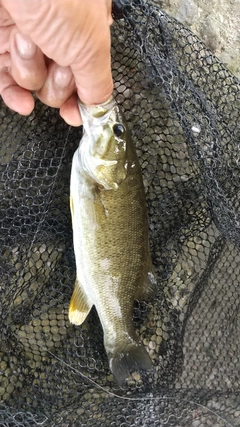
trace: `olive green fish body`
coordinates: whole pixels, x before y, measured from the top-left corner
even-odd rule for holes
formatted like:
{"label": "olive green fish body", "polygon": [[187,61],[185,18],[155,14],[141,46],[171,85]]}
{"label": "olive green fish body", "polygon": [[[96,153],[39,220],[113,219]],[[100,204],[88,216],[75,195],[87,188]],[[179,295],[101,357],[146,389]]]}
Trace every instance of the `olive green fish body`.
{"label": "olive green fish body", "polygon": [[[74,292],[70,303],[69,316],[71,323],[82,324],[93,304],[96,308],[104,331],[104,344],[109,360],[110,367],[119,384],[129,375],[130,369],[147,369],[151,367],[151,361],[146,351],[138,341],[133,325],[132,317],[133,313],[133,304],[135,299],[145,299],[154,289],[154,279],[149,252],[148,237],[148,226],[145,196],[140,167],[134,147],[125,123],[116,104],[112,101],[109,115],[103,137],[107,140],[109,135],[109,142],[103,147],[98,148],[97,155],[95,149],[99,139],[93,142],[92,149],[89,142],[95,126],[89,127],[91,133],[85,133],[78,149],[74,155],[71,178],[71,206],[73,229],[74,248],[76,260],[77,276]],[[113,131],[113,127],[116,122],[124,125],[122,137],[116,137]],[[98,111],[96,106],[94,110]]]}

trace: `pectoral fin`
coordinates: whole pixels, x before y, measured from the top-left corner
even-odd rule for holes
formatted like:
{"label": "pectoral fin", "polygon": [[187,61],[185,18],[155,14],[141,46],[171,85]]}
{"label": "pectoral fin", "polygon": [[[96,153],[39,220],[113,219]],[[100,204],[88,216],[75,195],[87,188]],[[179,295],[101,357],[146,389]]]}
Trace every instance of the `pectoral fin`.
{"label": "pectoral fin", "polygon": [[69,309],[69,321],[74,324],[76,325],[80,325],[83,323],[90,311],[92,306],[93,305],[89,304],[88,299],[79,282],[77,278],[74,286],[74,290],[71,299]]}

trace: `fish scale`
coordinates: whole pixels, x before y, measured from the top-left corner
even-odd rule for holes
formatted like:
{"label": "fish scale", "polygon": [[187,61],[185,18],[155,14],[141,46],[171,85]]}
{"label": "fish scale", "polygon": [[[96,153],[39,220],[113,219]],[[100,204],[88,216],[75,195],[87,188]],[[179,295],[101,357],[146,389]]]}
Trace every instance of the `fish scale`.
{"label": "fish scale", "polygon": [[[133,369],[149,369],[151,365],[150,357],[138,340],[132,321],[134,299],[146,299],[154,292],[155,282],[148,244],[148,223],[145,196],[140,166],[126,123],[116,102],[112,99],[100,106],[80,106],[85,131],[79,146],[73,157],[70,192],[74,247],[76,262],[77,277],[69,309],[69,318],[72,323],[79,325],[84,321],[93,305],[95,306],[104,331],[104,344],[109,360],[110,367],[117,381],[120,385]],[[117,128],[117,136],[113,132]]]}

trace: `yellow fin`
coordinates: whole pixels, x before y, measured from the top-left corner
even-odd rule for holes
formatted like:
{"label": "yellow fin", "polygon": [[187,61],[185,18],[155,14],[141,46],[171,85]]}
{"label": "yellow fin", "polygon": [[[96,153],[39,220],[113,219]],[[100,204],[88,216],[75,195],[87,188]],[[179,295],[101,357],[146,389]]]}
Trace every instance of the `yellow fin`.
{"label": "yellow fin", "polygon": [[73,217],[74,211],[74,205],[72,196],[70,194],[70,208],[72,217]]}
{"label": "yellow fin", "polygon": [[89,305],[87,298],[77,278],[74,286],[74,290],[71,299],[69,309],[69,321],[74,324],[76,325],[80,325],[83,323],[91,309],[92,305]]}

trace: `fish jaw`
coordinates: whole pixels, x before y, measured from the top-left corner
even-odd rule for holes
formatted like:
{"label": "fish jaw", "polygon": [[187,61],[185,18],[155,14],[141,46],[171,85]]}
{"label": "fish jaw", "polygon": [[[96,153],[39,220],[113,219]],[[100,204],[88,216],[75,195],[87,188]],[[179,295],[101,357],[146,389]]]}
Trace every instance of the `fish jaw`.
{"label": "fish jaw", "polygon": [[[78,148],[77,155],[79,158],[79,164],[81,164],[82,169],[85,174],[94,182],[96,182],[100,185],[106,190],[117,190],[119,183],[109,175],[108,171],[112,169],[118,167],[117,160],[106,160],[98,158],[87,152],[88,148],[88,142],[84,143],[88,139],[83,137],[80,147]],[[124,169],[124,173],[122,175],[122,179],[126,179],[125,178],[126,173]],[[102,174],[102,170],[104,171]]]}

